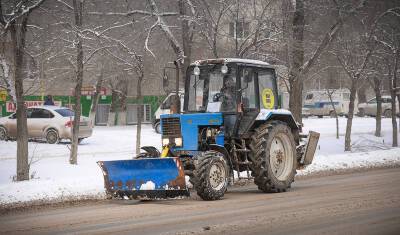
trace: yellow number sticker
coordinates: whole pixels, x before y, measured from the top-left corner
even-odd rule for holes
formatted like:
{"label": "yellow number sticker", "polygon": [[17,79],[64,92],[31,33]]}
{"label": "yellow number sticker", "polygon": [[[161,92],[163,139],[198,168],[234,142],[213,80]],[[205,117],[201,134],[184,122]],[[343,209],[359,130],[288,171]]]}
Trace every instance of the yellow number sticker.
{"label": "yellow number sticker", "polygon": [[267,88],[262,91],[262,101],[264,108],[269,109],[273,109],[275,104],[275,99],[274,94],[272,90],[273,89]]}

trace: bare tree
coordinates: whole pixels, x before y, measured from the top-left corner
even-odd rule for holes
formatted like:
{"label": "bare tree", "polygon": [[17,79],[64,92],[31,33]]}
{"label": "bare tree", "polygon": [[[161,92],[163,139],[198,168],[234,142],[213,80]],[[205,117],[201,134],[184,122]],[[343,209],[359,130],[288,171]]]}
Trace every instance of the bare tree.
{"label": "bare tree", "polygon": [[351,151],[351,138],[352,122],[354,114],[355,102],[356,96],[356,92],[360,81],[364,79],[363,73],[366,67],[369,58],[374,50],[374,46],[368,46],[364,51],[366,51],[364,55],[360,56],[356,56],[355,50],[362,51],[363,46],[361,42],[354,43],[342,42],[343,53],[337,57],[340,64],[348,76],[350,80],[350,98],[349,109],[346,127],[345,140],[345,151]]}
{"label": "bare tree", "polygon": [[304,20],[304,4],[303,0],[297,0],[296,3],[295,15],[293,19],[293,37],[290,43],[290,48],[291,52],[289,53],[291,58],[290,73],[289,77],[290,87],[289,94],[290,92],[289,106],[293,115],[298,122],[301,122],[302,93],[304,77],[317,62],[321,55],[330,44],[337,36],[338,33],[348,19],[363,8],[366,3],[366,0],[360,0],[358,4],[354,7],[350,8],[350,10],[341,10],[337,2],[333,0],[339,12],[337,18],[326,33],[321,41],[313,52],[308,60],[304,61],[304,49],[302,46],[303,42]]}
{"label": "bare tree", "polygon": [[28,149],[28,144],[27,121],[25,102],[23,95],[24,91],[23,82],[24,78],[23,69],[27,26],[30,13],[38,8],[44,1],[44,0],[29,1],[25,0],[20,1],[16,1],[0,2],[0,24],[2,33],[10,33],[13,46],[14,74],[14,80],[15,92],[17,107],[17,126],[18,124],[17,133],[17,181],[29,180]]}
{"label": "bare tree", "polygon": [[[378,137],[382,136],[381,135],[382,105],[382,85],[383,87],[382,81],[385,75],[385,72],[381,69],[385,67],[381,62],[381,60],[378,56],[373,56],[372,58],[371,56],[371,61],[370,66],[373,68],[370,68],[378,71],[372,73],[372,74],[368,75],[368,81],[371,86],[373,89],[375,94],[377,105],[376,118],[375,116],[376,122],[375,132],[374,135]],[[362,116],[365,115],[365,111],[359,111]],[[378,53],[380,52],[375,52]]]}
{"label": "bare tree", "polygon": [[218,42],[222,34],[221,32],[222,28],[222,23],[225,16],[226,18],[229,11],[233,6],[235,2],[233,0],[211,1],[203,0],[199,0],[198,5],[198,11],[200,15],[200,19],[197,21],[200,34],[203,37],[212,53],[215,58],[219,58],[219,49]]}
{"label": "bare tree", "polygon": [[77,164],[78,141],[79,135],[79,130],[81,115],[81,93],[83,81],[84,63],[83,39],[81,32],[83,24],[83,14],[84,0],[73,0],[74,18],[75,19],[74,23],[77,30],[76,35],[76,41],[75,45],[76,49],[76,56],[75,79],[76,83],[74,91],[75,104],[74,107],[74,122],[72,130],[72,136],[70,157],[69,164]]}
{"label": "bare tree", "polygon": [[99,74],[97,76],[94,93],[92,96],[92,102],[90,110],[89,117],[92,127],[94,127],[96,118],[97,107],[99,102],[100,94],[101,93],[104,80],[104,67],[102,63],[101,66]]}
{"label": "bare tree", "polygon": [[[397,83],[398,69],[398,65],[400,57],[400,29],[399,25],[400,19],[400,7],[395,7],[387,10],[380,14],[375,23],[379,25],[378,30],[377,36],[374,37],[375,41],[385,50],[385,53],[382,53],[384,63],[387,67],[387,71],[389,72],[389,87],[391,98],[391,107],[392,129],[392,146],[397,148],[398,144],[398,130],[396,118],[397,109],[396,104],[396,97],[400,102],[400,89]],[[400,105],[398,108],[400,109]]]}

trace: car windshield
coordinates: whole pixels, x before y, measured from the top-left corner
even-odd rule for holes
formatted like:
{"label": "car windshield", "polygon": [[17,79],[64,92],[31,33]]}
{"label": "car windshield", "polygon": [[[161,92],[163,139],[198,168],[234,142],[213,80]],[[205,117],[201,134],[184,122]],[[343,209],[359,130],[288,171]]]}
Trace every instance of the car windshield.
{"label": "car windshield", "polygon": [[228,66],[228,71],[225,75],[221,71],[222,65],[206,65],[204,66],[200,66],[200,75],[194,75],[193,71],[194,67],[190,67],[189,81],[187,89],[187,103],[185,106],[189,112],[205,112],[203,111],[214,112],[224,111],[228,112],[235,111],[236,103],[235,99],[236,95],[236,68]]}
{"label": "car windshield", "polygon": [[56,109],[55,112],[59,113],[61,116],[65,117],[69,117],[74,116],[74,112],[72,110],[68,109]]}

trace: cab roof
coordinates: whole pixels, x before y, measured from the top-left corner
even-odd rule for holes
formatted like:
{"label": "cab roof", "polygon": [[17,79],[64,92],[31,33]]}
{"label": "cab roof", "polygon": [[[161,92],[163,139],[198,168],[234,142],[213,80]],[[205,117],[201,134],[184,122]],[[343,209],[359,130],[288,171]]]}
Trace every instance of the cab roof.
{"label": "cab roof", "polygon": [[250,59],[232,58],[218,58],[216,59],[210,59],[202,60],[198,60],[192,63],[191,65],[195,65],[214,64],[234,63],[235,63],[260,66],[271,68],[273,67],[268,63],[263,61]]}

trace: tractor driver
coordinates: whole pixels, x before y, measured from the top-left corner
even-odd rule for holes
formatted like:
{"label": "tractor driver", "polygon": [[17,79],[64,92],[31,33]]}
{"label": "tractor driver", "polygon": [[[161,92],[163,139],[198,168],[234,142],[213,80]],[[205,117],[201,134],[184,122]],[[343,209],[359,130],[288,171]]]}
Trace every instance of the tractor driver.
{"label": "tractor driver", "polygon": [[222,98],[221,111],[226,112],[235,112],[236,108],[235,96],[236,90],[236,85],[232,75],[226,74],[223,78],[223,86],[221,89]]}

